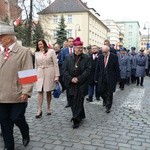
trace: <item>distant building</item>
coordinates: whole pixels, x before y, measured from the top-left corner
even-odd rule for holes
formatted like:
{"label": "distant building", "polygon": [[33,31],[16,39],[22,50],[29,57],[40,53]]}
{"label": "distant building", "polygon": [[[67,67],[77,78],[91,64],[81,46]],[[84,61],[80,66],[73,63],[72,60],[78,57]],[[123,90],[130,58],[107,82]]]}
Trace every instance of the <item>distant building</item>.
{"label": "distant building", "polygon": [[22,11],[20,7],[18,5],[18,0],[0,0],[0,20],[7,21],[9,19],[11,20],[9,21],[13,21],[15,20],[20,16]]}
{"label": "distant building", "polygon": [[123,45],[124,31],[123,32],[122,27],[121,27],[113,20],[108,20],[110,19],[106,20],[103,20],[104,24],[109,28],[108,36],[108,40],[110,40],[110,43],[116,45],[116,44],[120,47],[124,46]]}
{"label": "distant building", "polygon": [[148,49],[147,45],[149,40],[150,40],[148,35],[142,35],[141,38],[141,49],[147,50]]}
{"label": "distant building", "polygon": [[84,42],[84,46],[86,46],[90,44],[95,44],[99,46],[103,46],[103,41],[108,38],[107,37],[108,27],[99,19],[100,15],[96,12],[94,8],[90,8],[84,3],[80,0],[55,0],[55,1],[42,11],[38,13],[39,15],[39,20],[41,24],[47,40],[53,44],[56,40],[56,31],[58,27],[58,23],[60,19],[60,16],[63,14],[65,21],[67,33],[67,37],[74,37],[74,38],[79,36]]}
{"label": "distant building", "polygon": [[131,47],[136,47],[137,50],[141,49],[140,48],[140,44],[141,34],[139,30],[140,28],[139,22],[137,21],[122,21],[118,22],[115,22],[119,25],[117,26],[123,26],[125,27],[124,38],[124,47],[128,48],[126,49],[131,49]]}

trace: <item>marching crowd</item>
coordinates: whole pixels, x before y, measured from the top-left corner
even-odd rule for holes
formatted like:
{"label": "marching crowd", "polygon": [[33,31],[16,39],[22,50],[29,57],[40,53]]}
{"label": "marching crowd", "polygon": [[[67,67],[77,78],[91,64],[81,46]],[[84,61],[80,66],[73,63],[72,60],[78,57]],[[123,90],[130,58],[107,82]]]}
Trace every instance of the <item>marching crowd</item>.
{"label": "marching crowd", "polygon": [[52,48],[49,48],[45,40],[40,38],[37,42],[34,55],[26,48],[17,44],[17,43],[14,31],[12,27],[5,24],[0,24],[0,41],[1,45],[0,54],[0,122],[5,146],[4,150],[15,150],[13,131],[14,124],[19,128],[22,135],[22,141],[24,146],[27,146],[30,140],[28,123],[26,122],[25,115],[28,100],[31,96],[33,87],[33,84],[20,84],[18,81],[18,71],[32,69],[34,65],[37,72],[37,77],[36,88],[38,93],[37,102],[38,109],[35,118],[39,120],[42,116],[42,106],[44,97],[44,93],[46,93],[47,103],[47,115],[52,115],[51,108],[52,92],[56,83],[59,81],[62,87],[62,92],[66,92],[67,104],[64,108],[71,107],[72,115],[71,121],[73,122],[73,128],[78,128],[81,122],[85,117],[84,104],[84,99],[88,94],[87,102],[92,102],[95,94],[96,101],[99,101],[102,97],[103,104],[106,108],[106,113],[110,113],[113,102],[113,93],[115,92],[117,83],[120,85],[120,89],[124,90],[125,85],[134,84],[137,86],[143,86],[145,74],[149,75],[150,65],[150,58],[149,54],[145,54],[143,49],[136,53],[136,48],[132,47],[130,51],[123,47],[117,50],[110,44],[109,40],[104,40],[104,45],[100,48],[96,45],[91,45],[86,50],[83,46],[83,42],[78,36],[75,40],[73,37],[69,37],[64,43],[63,48],[60,48],[59,44],[55,43]]}

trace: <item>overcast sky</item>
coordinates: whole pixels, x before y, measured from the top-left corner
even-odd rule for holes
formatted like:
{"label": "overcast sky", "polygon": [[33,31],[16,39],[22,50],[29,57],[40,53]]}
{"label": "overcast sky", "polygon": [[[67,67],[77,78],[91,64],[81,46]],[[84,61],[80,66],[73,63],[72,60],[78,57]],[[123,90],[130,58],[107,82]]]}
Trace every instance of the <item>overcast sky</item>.
{"label": "overcast sky", "polygon": [[[83,2],[87,2],[88,6],[94,8],[100,15],[102,20],[103,19],[112,19],[115,21],[135,21],[139,21],[142,33],[145,22],[149,21],[149,23],[146,23],[146,26],[150,28],[150,0],[82,0]],[[55,0],[51,0],[52,3]],[[147,31],[148,32],[143,32],[145,33],[149,32]]]}
{"label": "overcast sky", "polygon": [[[142,34],[143,32],[146,33],[143,30],[144,24],[149,21],[149,23],[146,23],[146,26],[150,28],[150,0],[84,0],[82,1],[87,2],[88,6],[91,7],[95,8],[97,12],[101,15],[101,19],[112,19],[116,21],[126,21],[130,20],[135,21],[139,21]],[[147,30],[146,34],[148,32]]]}

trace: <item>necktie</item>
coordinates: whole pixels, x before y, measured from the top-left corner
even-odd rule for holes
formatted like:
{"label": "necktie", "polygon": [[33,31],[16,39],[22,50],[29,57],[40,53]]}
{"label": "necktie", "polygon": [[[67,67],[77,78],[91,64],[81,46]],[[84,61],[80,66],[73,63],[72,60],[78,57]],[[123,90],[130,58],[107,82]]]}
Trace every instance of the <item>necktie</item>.
{"label": "necktie", "polygon": [[4,59],[7,60],[9,56],[10,50],[9,52],[9,48],[5,48],[4,51]]}
{"label": "necktie", "polygon": [[104,66],[106,67],[107,60],[107,56],[104,56]]}
{"label": "necktie", "polygon": [[70,48],[70,54],[74,53],[72,52],[72,48]]}

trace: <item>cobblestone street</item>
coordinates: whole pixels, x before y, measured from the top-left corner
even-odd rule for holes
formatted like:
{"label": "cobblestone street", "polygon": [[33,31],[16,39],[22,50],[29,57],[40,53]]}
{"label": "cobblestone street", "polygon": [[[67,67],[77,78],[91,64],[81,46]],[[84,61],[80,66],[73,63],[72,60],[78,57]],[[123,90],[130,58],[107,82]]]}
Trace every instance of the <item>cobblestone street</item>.
{"label": "cobblestone street", "polygon": [[[15,143],[16,150],[80,150],[150,150],[150,78],[146,76],[143,87],[134,85],[126,86],[124,91],[117,90],[114,94],[114,100],[112,108],[110,113],[108,114],[105,113],[105,109],[102,105],[102,101],[89,103],[85,102],[86,120],[85,118],[78,129],[72,129],[71,112],[70,108],[64,108],[66,104],[66,98],[64,92],[59,99],[52,99],[52,115],[47,117],[46,112],[46,101],[44,101],[43,110],[43,116],[39,119],[35,119],[37,108],[37,93],[38,92],[34,91],[33,95],[29,102],[27,110],[26,117],[30,127],[30,134],[31,140],[28,146],[25,149],[22,144],[22,138],[20,132],[16,126],[14,131]],[[0,136],[0,149],[3,149],[3,140]]]}

